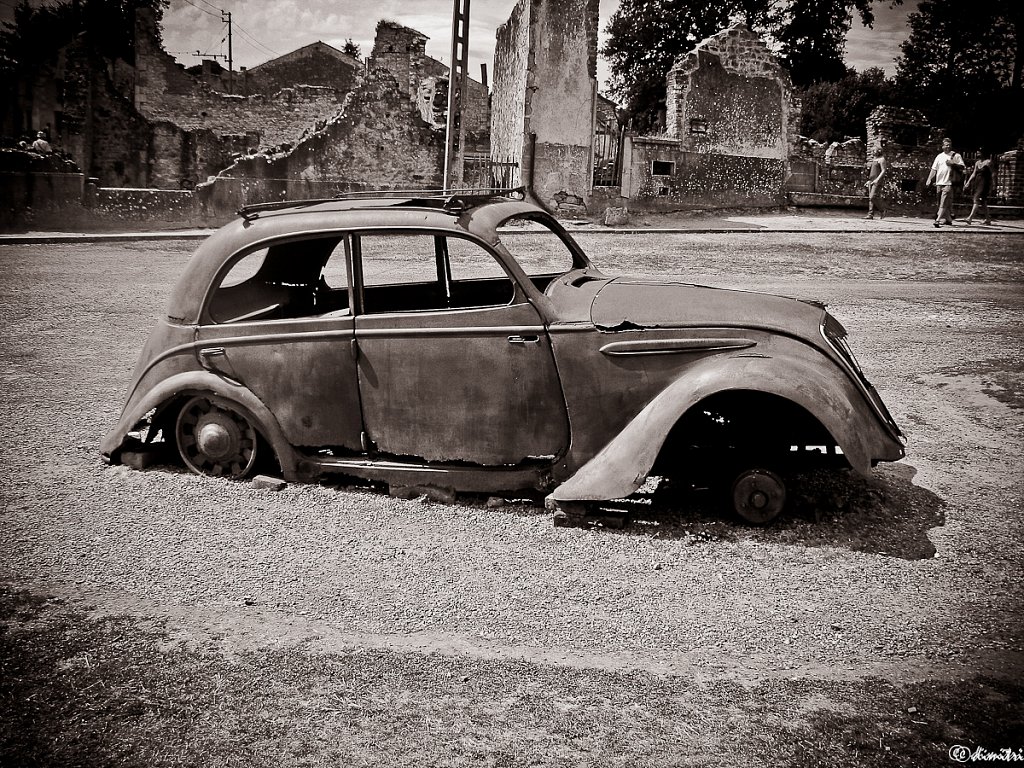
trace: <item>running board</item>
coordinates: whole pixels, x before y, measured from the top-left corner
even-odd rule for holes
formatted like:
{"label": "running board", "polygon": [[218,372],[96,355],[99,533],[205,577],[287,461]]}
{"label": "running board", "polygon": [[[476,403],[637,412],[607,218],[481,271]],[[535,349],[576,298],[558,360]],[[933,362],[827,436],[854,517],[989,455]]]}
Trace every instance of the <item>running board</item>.
{"label": "running board", "polygon": [[427,485],[472,493],[519,491],[549,491],[554,485],[550,472],[550,465],[529,467],[522,466],[501,468],[422,464],[392,460],[372,460],[360,457],[354,458],[302,455],[298,463],[299,473],[306,478],[330,474],[338,474],[400,486]]}

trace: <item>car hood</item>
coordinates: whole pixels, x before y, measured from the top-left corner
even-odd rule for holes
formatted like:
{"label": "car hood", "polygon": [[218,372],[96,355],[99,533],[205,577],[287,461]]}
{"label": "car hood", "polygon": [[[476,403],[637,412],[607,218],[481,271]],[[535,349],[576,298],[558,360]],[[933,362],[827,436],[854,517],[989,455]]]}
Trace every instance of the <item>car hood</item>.
{"label": "car hood", "polygon": [[821,341],[820,329],[824,313],[824,304],[759,293],[713,288],[676,282],[623,277],[605,283],[596,294],[591,307],[591,320],[600,330],[621,331],[651,328],[693,327],[748,328],[767,330],[805,338],[819,345]]}

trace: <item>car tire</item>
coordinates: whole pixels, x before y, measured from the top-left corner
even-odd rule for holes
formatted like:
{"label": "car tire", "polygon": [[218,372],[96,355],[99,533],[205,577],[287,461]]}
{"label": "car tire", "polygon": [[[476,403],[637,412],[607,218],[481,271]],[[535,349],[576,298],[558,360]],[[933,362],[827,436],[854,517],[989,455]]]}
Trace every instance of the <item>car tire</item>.
{"label": "car tire", "polygon": [[179,453],[188,468],[197,474],[214,477],[224,477],[232,479],[243,479],[252,473],[261,452],[259,434],[246,416],[241,413],[227,401],[212,395],[200,395],[191,398],[184,404],[178,414],[175,427],[175,435]]}

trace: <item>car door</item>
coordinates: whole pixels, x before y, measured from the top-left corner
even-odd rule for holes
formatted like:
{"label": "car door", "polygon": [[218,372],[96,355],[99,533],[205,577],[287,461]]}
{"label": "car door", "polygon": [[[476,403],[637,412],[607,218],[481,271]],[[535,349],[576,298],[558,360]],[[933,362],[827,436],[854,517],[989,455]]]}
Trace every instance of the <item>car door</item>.
{"label": "car door", "polygon": [[469,239],[433,233],[362,233],[352,238],[357,281],[363,287],[354,328],[358,351],[358,379],[366,434],[378,453],[444,462],[467,462],[483,465],[515,465],[531,459],[552,460],[568,447],[568,420],[551,348],[541,316],[489,250]]}
{"label": "car door", "polygon": [[348,272],[342,236],[295,239],[250,252],[238,259],[211,292],[197,336],[199,361],[204,367],[248,388],[273,412],[289,442],[295,446],[335,448],[355,453],[360,451],[362,425],[353,350],[354,320],[349,303]]}

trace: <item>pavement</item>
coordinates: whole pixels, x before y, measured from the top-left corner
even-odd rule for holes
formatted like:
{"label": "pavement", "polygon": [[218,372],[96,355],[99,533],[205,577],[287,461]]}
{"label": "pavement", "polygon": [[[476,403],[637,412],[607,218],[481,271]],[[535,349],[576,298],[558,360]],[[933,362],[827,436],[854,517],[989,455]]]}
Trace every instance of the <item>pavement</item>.
{"label": "pavement", "polygon": [[[937,236],[947,236],[952,232],[959,234],[1024,235],[1024,218],[995,218],[990,226],[976,222],[970,226],[960,217],[952,225],[935,228],[933,218],[920,216],[895,215],[866,220],[864,211],[809,210],[803,209],[795,212],[777,212],[758,214],[717,215],[704,213],[636,214],[631,222],[623,226],[611,227],[588,221],[566,221],[567,230],[579,232],[616,234],[776,232],[787,233],[813,232],[826,233],[933,233]],[[18,233],[0,233],[0,244],[30,244],[153,240],[204,239],[214,232],[212,227],[174,230],[81,232],[33,231]]]}

